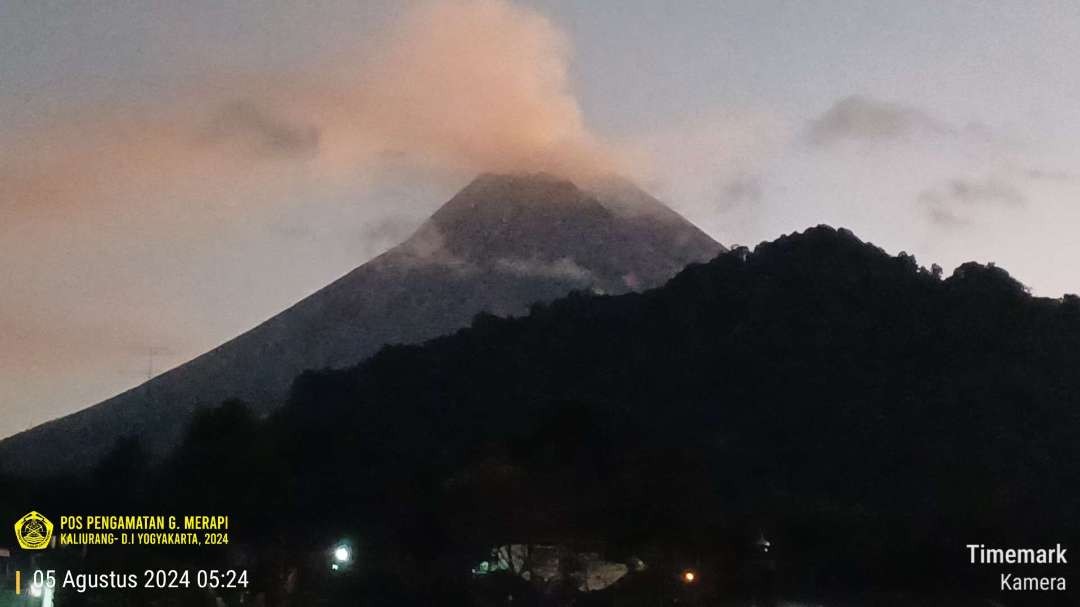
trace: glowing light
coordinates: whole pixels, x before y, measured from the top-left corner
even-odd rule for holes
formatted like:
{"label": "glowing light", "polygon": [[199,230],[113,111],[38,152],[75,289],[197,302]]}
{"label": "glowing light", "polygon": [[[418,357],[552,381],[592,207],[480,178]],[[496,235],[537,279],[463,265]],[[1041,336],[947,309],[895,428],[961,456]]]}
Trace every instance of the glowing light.
{"label": "glowing light", "polygon": [[688,570],[682,573],[682,578],[683,582],[688,584],[696,582],[697,577],[696,573],[692,570]]}
{"label": "glowing light", "polygon": [[39,584],[32,584],[30,588],[30,595],[36,598],[42,596],[43,592],[42,586]]}
{"label": "glowing light", "polygon": [[333,555],[335,560],[340,563],[344,563],[348,562],[351,558],[351,552],[347,546],[338,546],[334,551]]}

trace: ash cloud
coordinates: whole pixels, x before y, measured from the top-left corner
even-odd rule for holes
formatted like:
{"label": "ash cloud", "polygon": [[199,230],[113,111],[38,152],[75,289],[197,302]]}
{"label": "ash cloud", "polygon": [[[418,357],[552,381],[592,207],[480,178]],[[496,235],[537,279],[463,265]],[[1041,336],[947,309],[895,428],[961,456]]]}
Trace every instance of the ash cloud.
{"label": "ash cloud", "polygon": [[[289,71],[244,74],[210,67],[181,86],[174,83],[143,96],[116,96],[111,102],[49,105],[47,116],[0,131],[0,254],[8,281],[0,292],[0,309],[24,326],[49,326],[69,344],[94,343],[101,320],[86,311],[86,302],[109,301],[108,323],[130,322],[154,308],[165,308],[191,343],[156,334],[149,342],[189,356],[263,314],[273,297],[251,295],[251,306],[222,314],[203,300],[208,281],[246,265],[245,277],[269,261],[238,262],[241,251],[257,249],[256,234],[309,206],[339,201],[372,209],[336,215],[344,217],[397,213],[411,216],[420,203],[406,197],[365,195],[386,175],[404,171],[445,185],[463,181],[482,171],[547,171],[572,177],[619,170],[620,157],[588,129],[568,77],[572,49],[561,31],[539,12],[501,0],[444,0],[408,4],[375,38],[358,36],[353,48],[309,60]],[[19,402],[67,401],[83,405],[127,385],[103,378],[96,394],[60,395],[48,380],[30,385],[25,370],[6,366],[0,373],[0,387],[21,386]],[[101,368],[127,368],[129,352],[103,352],[96,358],[79,349],[81,361],[64,368],[69,377],[92,367],[99,378],[113,377]],[[58,343],[42,335],[29,335],[15,343],[0,342],[0,361],[28,351],[55,352]],[[43,373],[57,370],[43,361]]]}
{"label": "ash cloud", "polygon": [[205,140],[211,144],[230,143],[240,145],[243,149],[259,155],[309,158],[318,153],[320,130],[314,125],[293,123],[279,118],[268,113],[251,100],[245,99],[226,104],[211,119],[205,130]]}
{"label": "ash cloud", "polygon": [[445,0],[414,4],[376,40],[358,41],[356,48],[293,73],[233,75],[209,73],[186,89],[126,107],[72,107],[46,127],[11,135],[0,147],[0,180],[6,188],[0,212],[16,214],[46,207],[87,207],[105,201],[141,198],[148,191],[172,193],[185,190],[193,197],[215,196],[240,184],[257,194],[262,187],[270,200],[282,190],[280,180],[257,172],[278,172],[282,161],[292,161],[312,184],[350,183],[389,164],[414,166],[439,174],[470,176],[479,172],[545,171],[576,178],[618,171],[626,162],[587,128],[569,81],[570,46],[561,31],[539,13],[501,0]]}
{"label": "ash cloud", "polygon": [[744,205],[754,207],[760,205],[764,198],[763,186],[760,177],[752,176],[740,176],[728,182],[721,188],[720,197],[720,210],[727,210]]}
{"label": "ash cloud", "polygon": [[375,140],[380,149],[387,148],[418,161],[476,172],[545,171],[561,174],[610,171],[618,164],[614,153],[589,132],[569,84],[570,44],[561,32],[539,13],[499,0],[462,0],[424,3],[407,15],[376,52],[375,59],[358,70],[359,78],[347,94],[346,122],[356,127],[353,135]]}
{"label": "ash cloud", "polygon": [[1011,183],[991,177],[983,179],[953,179],[944,184],[925,190],[919,194],[918,199],[926,208],[931,221],[935,224],[944,227],[963,227],[971,224],[976,213],[987,209],[1014,208],[1024,206],[1027,202],[1027,196]]}
{"label": "ash cloud", "polygon": [[807,135],[810,142],[817,145],[827,145],[846,140],[888,141],[919,133],[942,134],[956,132],[953,128],[937,120],[922,110],[903,105],[881,101],[858,95],[852,95],[839,100],[823,114],[810,123]]}

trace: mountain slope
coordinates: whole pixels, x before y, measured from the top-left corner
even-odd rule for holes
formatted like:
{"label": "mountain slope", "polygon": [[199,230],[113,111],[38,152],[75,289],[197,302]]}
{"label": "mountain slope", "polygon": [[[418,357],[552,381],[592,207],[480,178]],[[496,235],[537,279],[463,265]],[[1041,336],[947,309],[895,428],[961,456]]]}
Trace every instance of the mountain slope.
{"label": "mountain slope", "polygon": [[416,343],[464,326],[481,310],[500,315],[522,314],[530,303],[554,299],[578,288],[615,292],[658,286],[690,262],[707,260],[724,248],[657,200],[627,184],[598,186],[595,196],[562,179],[541,175],[481,175],[436,212],[410,239],[237,338],[138,387],[82,411],[42,425],[0,442],[0,466],[21,471],[51,471],[81,467],[97,460],[119,437],[138,436],[151,451],[159,452],[174,443],[194,409],[235,397],[250,401],[259,411],[270,411],[284,400],[292,379],[303,370],[353,365],[388,343]]}

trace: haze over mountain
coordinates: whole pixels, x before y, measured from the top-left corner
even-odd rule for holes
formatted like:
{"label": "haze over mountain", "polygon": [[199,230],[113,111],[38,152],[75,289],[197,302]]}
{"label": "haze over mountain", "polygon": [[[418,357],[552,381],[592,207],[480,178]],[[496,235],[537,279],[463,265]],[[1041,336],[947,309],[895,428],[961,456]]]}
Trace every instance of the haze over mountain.
{"label": "haze over mountain", "polygon": [[0,466],[17,470],[49,471],[76,468],[97,460],[119,438],[136,435],[150,451],[159,452],[175,442],[194,409],[235,397],[251,402],[261,412],[270,411],[282,402],[292,381],[302,370],[353,365],[388,343],[416,343],[463,327],[480,311],[506,316],[523,313],[531,303],[551,300],[578,288],[613,293],[658,286],[691,262],[707,260],[725,249],[668,207],[626,181],[613,178],[591,185],[588,192],[571,182],[545,174],[521,175],[485,175],[478,177],[436,212],[411,238],[237,338],[135,388],[83,411],[49,422],[0,442]]}

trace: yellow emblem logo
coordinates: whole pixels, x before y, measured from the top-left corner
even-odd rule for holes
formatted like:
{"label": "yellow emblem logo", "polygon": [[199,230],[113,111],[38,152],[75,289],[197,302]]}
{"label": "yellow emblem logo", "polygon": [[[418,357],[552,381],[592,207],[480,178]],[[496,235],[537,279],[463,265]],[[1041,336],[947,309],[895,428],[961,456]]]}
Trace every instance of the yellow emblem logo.
{"label": "yellow emblem logo", "polygon": [[36,511],[31,511],[16,522],[14,526],[16,537],[21,548],[29,550],[39,550],[47,547],[51,539],[54,527],[52,522]]}

